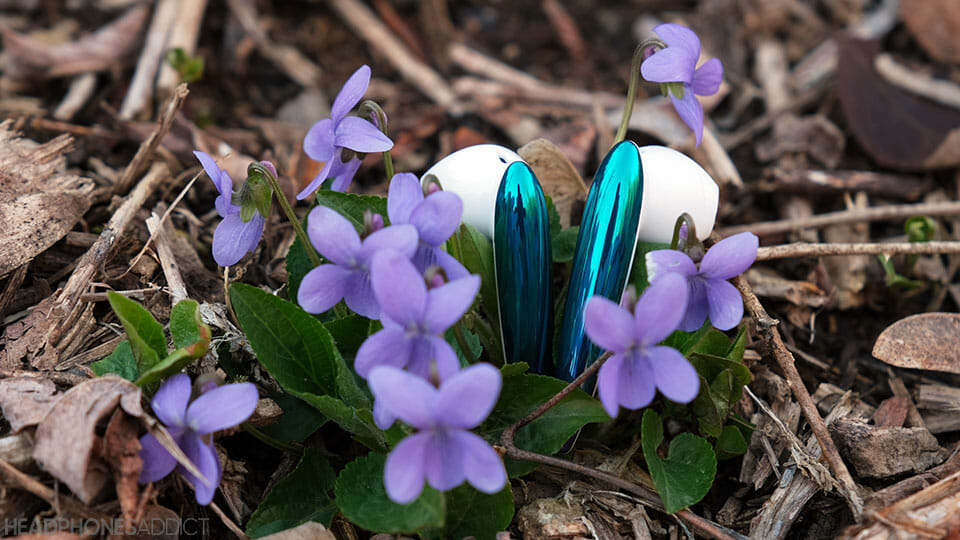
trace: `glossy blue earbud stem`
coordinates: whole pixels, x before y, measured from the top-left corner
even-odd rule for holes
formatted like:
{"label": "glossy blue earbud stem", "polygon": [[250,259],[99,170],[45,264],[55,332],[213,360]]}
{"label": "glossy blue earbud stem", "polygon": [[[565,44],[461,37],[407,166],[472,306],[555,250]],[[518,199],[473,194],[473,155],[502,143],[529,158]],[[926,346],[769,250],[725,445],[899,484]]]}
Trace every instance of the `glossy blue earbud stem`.
{"label": "glossy blue earbud stem", "polygon": [[[558,346],[556,377],[570,381],[575,378],[603,352],[589,340],[585,332],[583,310],[588,299],[595,295],[600,295],[619,303],[627,282],[634,255],[643,193],[643,179],[641,162],[637,145],[630,141],[623,141],[614,146],[605,157],[597,172],[589,193],[578,235]],[[592,390],[592,380],[587,386]]]}
{"label": "glossy blue earbud stem", "polygon": [[493,247],[501,329],[506,362],[526,361],[537,374],[553,372],[549,350],[553,332],[551,250],[549,221],[545,199],[540,184],[530,167],[525,162],[514,162],[506,170],[500,184],[495,205]]}

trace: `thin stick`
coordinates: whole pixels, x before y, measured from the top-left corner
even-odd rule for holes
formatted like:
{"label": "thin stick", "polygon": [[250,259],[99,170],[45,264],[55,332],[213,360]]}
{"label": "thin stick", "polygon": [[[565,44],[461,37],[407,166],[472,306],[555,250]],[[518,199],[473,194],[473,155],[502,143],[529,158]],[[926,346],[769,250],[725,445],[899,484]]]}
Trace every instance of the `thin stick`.
{"label": "thin stick", "polygon": [[758,248],[757,260],[828,256],[887,254],[945,254],[960,253],[960,241],[938,241],[936,242],[898,242],[876,243],[796,243]]}
{"label": "thin stick", "polygon": [[748,231],[761,236],[791,232],[807,229],[821,228],[830,225],[879,221],[893,221],[917,216],[940,217],[960,215],[960,201],[883,206],[834,212],[816,215],[802,218],[765,222],[729,227],[720,230],[719,234],[723,237],[742,232]]}
{"label": "thin stick", "polygon": [[172,306],[188,297],[185,283],[179,269],[164,226],[157,213],[152,213],[150,217],[145,220],[149,232],[155,236],[155,245],[162,269],[172,296]]}
{"label": "thin stick", "polygon": [[240,529],[238,525],[231,520],[215,503],[211,502],[209,506],[221,520],[225,526],[239,538],[242,540],[249,540],[249,537]]}
{"label": "thin stick", "polygon": [[[205,9],[207,5],[207,0],[195,0],[178,4],[174,20],[164,47],[166,51],[179,48],[188,56],[192,56],[195,52]],[[157,93],[160,98],[166,97],[177,85],[180,81],[180,76],[176,69],[165,60],[159,65],[160,72],[157,78],[156,89]]]}
{"label": "thin stick", "polygon": [[454,92],[442,77],[429,66],[414,56],[402,42],[393,35],[371,10],[358,0],[331,0],[329,4],[356,34],[369,43],[388,59],[406,80],[439,105],[453,112],[458,108]]}
{"label": "thin stick", "polygon": [[165,53],[165,48],[170,31],[176,19],[176,13],[178,9],[177,0],[159,0],[155,7],[142,51],[138,60],[137,65],[133,78],[122,103],[118,115],[119,119],[130,119],[143,109],[153,96],[153,89],[155,77]]}
{"label": "thin stick", "polygon": [[861,519],[863,508],[863,503],[859,495],[855,484],[846,466],[842,460],[822,418],[819,413],[796,368],[794,358],[785,346],[777,328],[779,322],[768,315],[744,277],[740,275],[732,280],[742,296],[746,307],[756,324],[758,334],[765,339],[771,347],[777,362],[783,372],[788,383],[821,448],[823,455],[839,481],[844,495],[856,521]]}
{"label": "thin stick", "polygon": [[90,519],[103,521],[112,519],[111,515],[101,513],[92,508],[88,507],[78,500],[68,495],[58,493],[45,485],[19,470],[4,460],[0,460],[0,473],[8,479],[14,485],[43,499],[49,504],[75,515]]}
{"label": "thin stick", "polygon": [[141,171],[149,158],[169,130],[177,113],[189,92],[186,84],[180,84],[175,90],[159,119],[156,129],[150,135],[140,146],[129,164],[124,170],[113,189],[114,194],[126,193],[130,188],[136,175]]}

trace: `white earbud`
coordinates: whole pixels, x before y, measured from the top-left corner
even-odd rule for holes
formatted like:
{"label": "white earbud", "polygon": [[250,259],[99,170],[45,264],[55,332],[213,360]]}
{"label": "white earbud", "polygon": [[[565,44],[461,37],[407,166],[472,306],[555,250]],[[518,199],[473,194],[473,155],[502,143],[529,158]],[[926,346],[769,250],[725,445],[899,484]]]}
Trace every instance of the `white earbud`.
{"label": "white earbud", "polygon": [[703,241],[710,235],[716,220],[720,190],[710,175],[696,162],[685,154],[664,146],[651,145],[640,147],[639,151],[643,174],[643,197],[637,237],[638,242],[649,242],[670,243],[677,218],[685,211],[693,218],[698,238]]}

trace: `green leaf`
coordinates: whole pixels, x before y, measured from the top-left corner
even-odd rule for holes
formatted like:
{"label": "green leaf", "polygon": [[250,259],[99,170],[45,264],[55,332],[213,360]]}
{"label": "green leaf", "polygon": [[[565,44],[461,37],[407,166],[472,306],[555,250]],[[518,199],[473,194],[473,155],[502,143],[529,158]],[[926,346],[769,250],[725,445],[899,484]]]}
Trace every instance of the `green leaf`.
{"label": "green leaf", "polygon": [[141,373],[148,370],[158,363],[160,359],[167,356],[166,341],[162,327],[147,310],[135,301],[113,291],[107,293],[109,302],[113,310],[121,321],[126,331],[138,369]]}
{"label": "green leaf", "polygon": [[470,273],[479,275],[481,279],[480,294],[480,302],[487,317],[496,340],[487,350],[492,357],[499,358],[502,339],[499,333],[499,317],[498,294],[496,288],[492,243],[490,239],[485,236],[470,225],[464,223],[448,242],[448,251],[464,265]]}
{"label": "green leaf", "polygon": [[706,494],[712,485],[716,472],[717,461],[712,446],[704,439],[687,432],[681,433],[671,441],[666,458],[661,458],[657,451],[663,440],[663,428],[660,416],[653,409],[647,409],[644,413],[641,426],[642,438],[642,449],[651,477],[668,513],[674,513],[700,501]]}
{"label": "green leaf", "polygon": [[560,232],[558,235],[553,238],[551,243],[552,249],[552,258],[553,262],[564,263],[572,261],[575,253],[575,249],[579,231],[579,226],[574,226]]}
{"label": "green leaf", "polygon": [[[578,388],[540,417],[518,431],[514,441],[519,448],[549,455],[557,452],[567,440],[586,424],[611,420],[599,402]],[[500,398],[488,419],[475,431],[489,442],[498,443],[503,429],[530,413],[553,396],[568,384],[564,381],[543,375],[517,374],[504,377]],[[507,470],[511,478],[531,472],[536,466],[532,463],[506,460]]]}
{"label": "green leaf", "polygon": [[122,340],[110,355],[90,365],[91,369],[96,375],[101,376],[108,373],[116,374],[131,382],[135,380],[139,374],[136,361],[129,340]]}
{"label": "green leaf", "polygon": [[384,433],[373,422],[371,410],[359,409],[350,406],[335,397],[324,395],[316,395],[308,393],[294,393],[299,397],[336,423],[343,429],[353,435],[361,443],[374,450],[386,450],[388,446]]}
{"label": "green leaf", "polygon": [[342,398],[345,403],[356,408],[372,408],[372,397],[352,368],[355,355],[363,341],[368,337],[371,321],[358,315],[351,315],[324,324],[333,338],[337,351],[334,360],[337,366],[336,389],[337,395]]}
{"label": "green leaf", "polygon": [[142,386],[165,379],[169,376],[179,372],[192,361],[203,356],[206,352],[209,341],[198,343],[186,348],[177,349],[165,358],[146,371],[142,372],[135,382],[136,385]]}
{"label": "green leaf", "polygon": [[715,445],[717,456],[719,460],[729,459],[744,454],[747,449],[747,442],[740,429],[732,425],[728,425],[723,428],[722,434],[718,437]]}
{"label": "green leaf", "polygon": [[317,450],[308,448],[296,468],[289,474],[278,482],[266,495],[247,523],[246,534],[255,538],[292,528],[308,521],[318,522],[329,528],[337,508],[331,497],[335,485],[336,475],[328,462]]}
{"label": "green leaf", "polygon": [[315,318],[304,311],[298,306],[255,287],[240,283],[230,285],[230,298],[239,322],[260,362],[282,387],[295,395],[306,393],[321,395],[336,395],[337,351],[329,331]]}
{"label": "green leaf", "polygon": [[725,416],[718,411],[716,403],[712,395],[710,386],[703,376],[699,376],[700,388],[697,396],[691,404],[692,410],[697,420],[700,432],[705,435],[716,438],[720,436],[722,432]]}
{"label": "green leaf", "polygon": [[634,283],[639,295],[649,284],[645,257],[648,252],[657,250],[670,249],[670,243],[642,242],[637,242],[629,283]]}
{"label": "green leaf", "polygon": [[292,301],[296,302],[298,290],[303,278],[309,271],[313,269],[313,265],[303,244],[297,236],[290,248],[286,257],[285,263],[288,276],[287,291],[287,297]]}
{"label": "green leaf", "polygon": [[316,194],[316,204],[326,206],[336,211],[352,222],[359,232],[363,227],[364,221],[364,211],[368,209],[379,214],[384,218],[385,224],[388,224],[386,198],[382,197],[338,192],[330,190],[318,190]]}
{"label": "green leaf", "polygon": [[[746,349],[746,325],[741,326],[734,341],[726,355],[727,359],[737,363],[742,363],[744,354]],[[748,380],[742,384],[749,384],[749,380]]]}
{"label": "green leaf", "polygon": [[698,345],[713,328],[707,320],[701,328],[693,332],[675,331],[662,342],[662,344],[676,349],[682,354],[687,355],[692,349]]}
{"label": "green leaf", "polygon": [[934,239],[936,235],[938,227],[936,221],[929,217],[923,216],[915,216],[910,218],[905,222],[904,229],[910,242],[928,242]]}
{"label": "green leaf", "polygon": [[430,531],[422,536],[434,538],[446,538],[457,539],[473,537],[477,540],[495,540],[497,533],[506,530],[510,526],[514,513],[514,502],[509,484],[502,490],[494,494],[483,494],[466,483],[445,493],[446,505],[445,525],[442,531]]}
{"label": "green leaf", "polygon": [[198,303],[193,300],[182,300],[175,305],[171,311],[170,322],[170,331],[176,348],[183,348],[194,344],[202,339],[201,334],[201,325],[204,324],[197,313]]}
{"label": "green leaf", "polygon": [[690,353],[688,358],[698,373],[705,377],[708,381],[712,381],[725,370],[729,370],[733,372],[734,377],[741,386],[749,384],[752,378],[748,368],[741,363],[730,360],[721,356],[717,356],[706,354],[694,353]]}
{"label": "green leaf", "polygon": [[467,328],[462,324],[460,328],[462,332],[465,343],[468,349],[469,355],[465,354],[456,338],[456,336],[453,328],[448,329],[444,335],[445,340],[448,342],[456,353],[462,367],[469,365],[469,359],[471,355],[474,358],[479,359],[483,351],[483,347],[481,342],[479,336]]}
{"label": "green leaf", "polygon": [[340,474],[336,482],[336,503],[345,517],[351,522],[364,529],[375,532],[396,533],[414,533],[427,529],[444,527],[445,501],[441,493],[425,485],[423,493],[414,501],[406,505],[397,504],[388,498],[383,483],[386,456],[382,454],[372,453],[348,464]]}
{"label": "green leaf", "polygon": [[281,393],[270,396],[284,412],[277,423],[261,428],[262,432],[271,437],[282,442],[302,442],[328,421],[327,417],[301,399],[285,393]]}
{"label": "green leaf", "polygon": [[545,201],[547,209],[548,218],[551,240],[557,237],[561,232],[560,216],[552,199],[549,195],[545,195]]}

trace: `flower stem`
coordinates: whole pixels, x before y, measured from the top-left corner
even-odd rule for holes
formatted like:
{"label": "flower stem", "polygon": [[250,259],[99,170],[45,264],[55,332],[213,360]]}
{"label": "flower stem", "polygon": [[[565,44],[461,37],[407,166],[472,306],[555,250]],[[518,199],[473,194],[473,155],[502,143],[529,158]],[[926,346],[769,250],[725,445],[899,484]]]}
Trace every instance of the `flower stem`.
{"label": "flower stem", "polygon": [[[385,135],[389,137],[387,126],[387,116],[379,104],[372,100],[365,100],[360,107],[360,111],[364,114],[368,115],[374,124]],[[382,151],[386,175],[388,181],[392,179],[395,173],[392,155],[389,150]]]}
{"label": "flower stem", "polygon": [[250,168],[256,168],[269,182],[277,200],[288,221],[292,224],[296,234],[300,240],[311,262],[314,267],[320,266],[322,262],[318,254],[314,248],[300,222],[285,196],[278,183],[277,179],[270,170],[258,163],[253,163]]}
{"label": "flower stem", "polygon": [[278,440],[270,436],[247,422],[244,422],[240,427],[255,438],[268,445],[283,451],[298,453],[302,452],[303,448],[292,445]]}
{"label": "flower stem", "polygon": [[466,358],[469,364],[474,365],[478,360],[473,354],[468,344],[467,344],[463,330],[463,323],[462,321],[455,324],[452,328],[457,343],[461,350],[461,351]]}
{"label": "flower stem", "polygon": [[629,120],[632,114],[638,85],[641,78],[641,65],[644,59],[644,51],[652,46],[661,49],[666,47],[666,43],[657,38],[648,38],[641,42],[636,48],[633,55],[631,65],[630,78],[627,95],[620,124],[616,133],[614,140],[614,144],[621,142],[625,139],[628,128]]}

